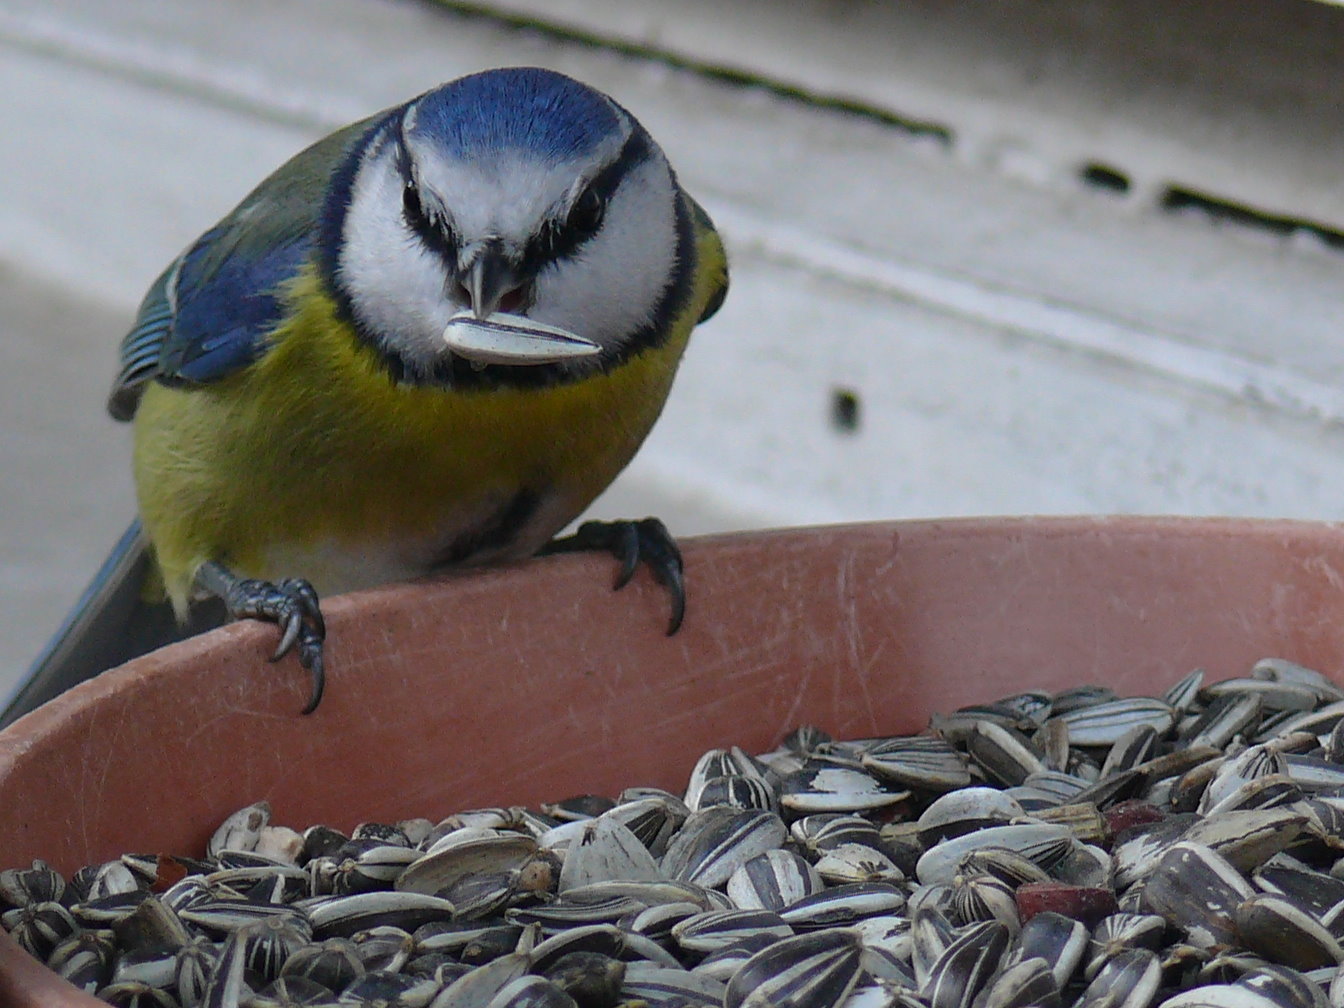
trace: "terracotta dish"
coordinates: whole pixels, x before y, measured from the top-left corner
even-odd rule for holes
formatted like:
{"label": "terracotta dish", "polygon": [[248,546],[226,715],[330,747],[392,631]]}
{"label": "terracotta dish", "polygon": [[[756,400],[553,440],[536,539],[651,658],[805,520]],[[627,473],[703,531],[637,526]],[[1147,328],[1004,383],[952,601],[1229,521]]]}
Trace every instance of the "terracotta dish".
{"label": "terracotta dish", "polygon": [[[930,713],[1028,688],[1104,682],[1123,694],[1159,691],[1198,665],[1216,679],[1242,673],[1259,657],[1281,655],[1337,677],[1344,662],[1344,528],[1324,524],[1216,519],[1048,518],[900,522],[710,537],[685,543],[689,604],[684,630],[665,638],[666,599],[645,574],[614,595],[610,558],[572,556],[364,592],[328,601],[329,673],[326,697],[315,715],[299,716],[310,684],[294,660],[268,664],[276,630],[249,623],[224,628],[112,670],[25,717],[0,735],[0,868],[42,857],[64,872],[129,851],[195,854],[225,814],[264,797],[287,826],[441,816],[471,806],[521,804],[645,783],[680,789],[695,757],[707,747],[734,743],[762,751],[799,723],[814,723],[841,737],[918,731]],[[0,1004],[99,1005],[49,973],[6,937],[0,940]]]}

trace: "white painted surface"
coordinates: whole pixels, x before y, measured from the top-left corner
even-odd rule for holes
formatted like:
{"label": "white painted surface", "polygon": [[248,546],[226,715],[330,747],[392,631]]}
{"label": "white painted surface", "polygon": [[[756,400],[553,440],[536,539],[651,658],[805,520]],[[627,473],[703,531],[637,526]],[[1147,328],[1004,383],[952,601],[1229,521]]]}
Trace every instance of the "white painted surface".
{"label": "white painted surface", "polygon": [[769,0],[646,2],[623,0],[492,0],[478,4],[444,1],[448,6],[483,7],[553,26],[673,55],[681,60],[768,80],[823,98],[844,101],[950,130],[961,157],[984,168],[1038,180],[1063,180],[1093,160],[1122,170],[1133,179],[1139,200],[1150,199],[1173,181],[1279,213],[1344,225],[1344,196],[1336,169],[1344,149],[1337,96],[1344,42],[1339,11],[1301,0],[1256,0],[1250,3],[1090,0],[1049,3],[1027,0],[951,4],[943,0],[906,0],[900,3],[800,0],[784,5]]}
{"label": "white painted surface", "polygon": [[[117,342],[145,286],[166,261],[294,150],[329,129],[461,73],[503,63],[539,63],[572,73],[610,92],[646,123],[729,239],[734,288],[720,316],[696,335],[664,418],[639,457],[597,508],[604,516],[661,513],[679,531],[915,515],[1121,511],[1341,517],[1344,490],[1344,335],[1339,324],[1341,255],[1307,234],[1284,239],[1155,208],[1153,192],[1209,162],[1269,208],[1289,188],[1323,221],[1340,206],[1340,136],[1320,128],[1344,76],[1326,48],[1294,75],[1277,54],[1263,59],[1269,78],[1230,64],[1226,101],[1216,102],[1176,70],[1099,116],[1106,89],[1058,93],[1085,64],[1039,62],[1057,25],[1040,23],[1033,85],[1007,43],[1031,33],[972,33],[985,73],[956,73],[952,56],[970,29],[919,5],[891,5],[907,12],[898,74],[869,73],[876,33],[851,20],[813,31],[819,6],[688,4],[674,25],[654,2],[618,6],[643,21],[629,29],[605,0],[552,4],[603,19],[605,29],[707,54],[768,6],[774,19],[748,36],[757,68],[804,49],[814,58],[789,64],[854,88],[887,80],[895,97],[922,96],[958,130],[950,147],[880,122],[404,0],[236,0],[200,5],[133,0],[0,0],[0,89],[7,142],[0,146],[0,297],[8,330],[0,354],[0,678],[18,673],[131,513],[125,433],[100,414]],[[1121,199],[1076,183],[1076,160],[1123,154],[1136,191]],[[1225,31],[1182,40],[1196,68],[1209,65],[1202,44],[1242,53],[1260,41]],[[841,433],[828,420],[835,389],[859,396],[859,429]],[[1313,17],[1275,1],[1285,37]],[[1233,99],[1276,95],[1298,115]],[[1123,35],[1101,56],[1121,67]],[[1091,1],[1076,8],[1115,17],[1114,6]]]}

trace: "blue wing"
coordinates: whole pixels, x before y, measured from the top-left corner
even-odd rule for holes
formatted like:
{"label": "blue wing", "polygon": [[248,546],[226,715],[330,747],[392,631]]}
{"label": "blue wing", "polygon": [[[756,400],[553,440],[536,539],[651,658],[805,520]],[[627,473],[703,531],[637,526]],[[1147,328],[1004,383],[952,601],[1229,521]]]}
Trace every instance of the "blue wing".
{"label": "blue wing", "polygon": [[263,352],[265,336],[273,329],[282,312],[281,291],[285,282],[295,276],[311,249],[314,215],[303,221],[296,212],[287,223],[296,226],[292,234],[278,234],[269,226],[263,243],[256,240],[260,235],[244,234],[237,223],[225,223],[209,231],[181,258],[176,271],[173,323],[162,345],[157,378],[173,383],[203,384],[218,380],[250,364]]}
{"label": "blue wing", "polygon": [[313,252],[327,186],[334,172],[346,160],[353,144],[368,131],[369,119],[332,134],[297,155],[259,185],[237,208],[188,248],[151,286],[120,349],[120,368],[108,400],[108,411],[118,420],[129,420],[134,414],[145,385],[152,380],[181,385],[211,384],[246,367],[266,352],[268,337],[283,317],[283,285],[295,276]]}

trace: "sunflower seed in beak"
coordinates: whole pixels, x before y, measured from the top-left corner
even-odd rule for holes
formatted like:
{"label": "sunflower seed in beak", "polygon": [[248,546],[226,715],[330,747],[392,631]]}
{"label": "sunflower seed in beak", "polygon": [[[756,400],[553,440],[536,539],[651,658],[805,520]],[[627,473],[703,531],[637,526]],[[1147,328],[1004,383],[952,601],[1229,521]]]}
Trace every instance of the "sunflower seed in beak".
{"label": "sunflower seed in beak", "polygon": [[444,330],[443,339],[454,353],[478,364],[535,365],[554,363],[590,356],[601,352],[600,345],[569,331],[522,316],[497,311],[481,320],[469,311],[452,316]]}

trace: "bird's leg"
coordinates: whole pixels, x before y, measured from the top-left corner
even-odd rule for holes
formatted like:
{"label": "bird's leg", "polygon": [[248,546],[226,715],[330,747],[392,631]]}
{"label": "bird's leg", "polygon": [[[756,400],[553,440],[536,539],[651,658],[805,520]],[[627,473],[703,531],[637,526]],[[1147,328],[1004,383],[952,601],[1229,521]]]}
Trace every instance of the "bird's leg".
{"label": "bird's leg", "polygon": [[672,604],[667,635],[675,634],[681,625],[685,610],[685,591],[682,558],[675,541],[661,520],[650,517],[639,520],[586,521],[571,535],[552,540],[539,551],[539,555],[581,551],[600,551],[612,553],[621,564],[613,587],[617,590],[629,582],[641,562],[648,566],[655,580],[667,589]]}
{"label": "bird's leg", "polygon": [[210,561],[201,566],[195,577],[195,584],[201,590],[222,600],[231,618],[251,618],[278,624],[282,637],[270,661],[277,661],[295,647],[301,664],[312,675],[312,694],[302,713],[308,714],[317,708],[324,690],[323,646],[326,630],[317,594],[307,580],[289,577],[278,582],[241,578],[218,562]]}

